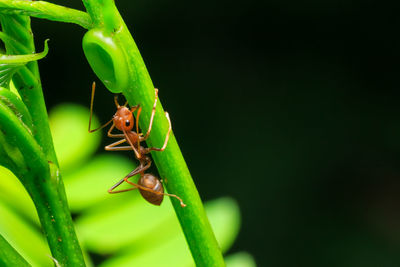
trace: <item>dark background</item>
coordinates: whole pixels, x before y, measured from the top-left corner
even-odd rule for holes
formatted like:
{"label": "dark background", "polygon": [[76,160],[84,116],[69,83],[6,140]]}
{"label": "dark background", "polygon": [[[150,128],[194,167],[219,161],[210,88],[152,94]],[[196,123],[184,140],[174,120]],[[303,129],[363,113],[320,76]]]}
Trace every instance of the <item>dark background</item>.
{"label": "dark background", "polygon": [[[398,5],[383,1],[320,0],[298,1],[182,1],[117,0],[117,5],[141,52],[154,83],[159,89],[164,108],[170,112],[176,136],[203,199],[208,200],[228,195],[238,200],[242,214],[242,229],[231,252],[246,250],[254,256],[259,266],[400,266],[400,176],[399,37]],[[42,50],[44,39],[50,38],[50,53],[40,64],[45,97],[49,108],[64,102],[74,102],[89,107],[90,86],[95,77],[83,55],[81,40],[85,31],[78,26],[34,19],[33,24],[38,50]],[[96,97],[97,113],[104,122],[113,114],[112,95],[101,86]],[[70,3],[53,1],[83,10],[82,4],[76,0]]]}

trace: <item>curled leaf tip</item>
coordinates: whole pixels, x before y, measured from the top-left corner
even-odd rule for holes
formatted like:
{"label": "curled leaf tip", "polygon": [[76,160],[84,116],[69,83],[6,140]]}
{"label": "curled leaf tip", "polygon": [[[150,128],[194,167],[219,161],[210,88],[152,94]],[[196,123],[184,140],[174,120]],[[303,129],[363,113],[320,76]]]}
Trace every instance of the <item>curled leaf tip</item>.
{"label": "curled leaf tip", "polygon": [[22,65],[27,63],[33,61],[39,60],[43,58],[47,55],[49,50],[48,45],[48,43],[49,39],[46,39],[44,43],[44,48],[43,52],[31,54],[21,55],[8,55],[0,54],[0,64],[18,65]]}
{"label": "curled leaf tip", "polygon": [[103,29],[92,29],[86,33],[82,41],[82,46],[87,59],[94,72],[109,90],[114,93],[120,93],[129,85],[128,74],[128,68],[125,55],[114,35]]}
{"label": "curled leaf tip", "polygon": [[42,52],[38,54],[43,54],[41,58],[38,59],[40,59],[46,56],[47,56],[49,50],[48,45],[48,43],[50,39],[49,38],[45,40],[44,43],[44,48],[43,52]]}

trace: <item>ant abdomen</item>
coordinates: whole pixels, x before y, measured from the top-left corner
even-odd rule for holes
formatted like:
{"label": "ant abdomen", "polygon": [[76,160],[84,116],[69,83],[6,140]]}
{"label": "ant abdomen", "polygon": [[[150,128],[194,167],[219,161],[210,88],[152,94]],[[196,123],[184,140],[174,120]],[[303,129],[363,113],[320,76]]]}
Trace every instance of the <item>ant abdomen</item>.
{"label": "ant abdomen", "polygon": [[160,206],[159,205],[162,203],[164,195],[163,196],[164,191],[163,186],[159,179],[153,175],[148,173],[143,175],[142,175],[138,182],[138,184],[155,192],[148,191],[140,188],[138,188],[143,198],[145,199],[152,204]]}

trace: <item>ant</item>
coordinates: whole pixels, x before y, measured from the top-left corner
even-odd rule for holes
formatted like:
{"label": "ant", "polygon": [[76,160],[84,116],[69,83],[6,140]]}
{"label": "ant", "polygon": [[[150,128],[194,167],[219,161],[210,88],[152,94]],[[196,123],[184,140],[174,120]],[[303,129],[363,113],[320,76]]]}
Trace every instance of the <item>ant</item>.
{"label": "ant", "polygon": [[[164,195],[177,198],[179,200],[182,207],[186,207],[181,198],[173,194],[164,193],[164,189],[161,181],[155,175],[144,172],[150,168],[152,161],[148,154],[152,151],[164,151],[167,145],[172,127],[168,112],[164,112],[169,124],[169,128],[163,146],[160,148],[151,147],[145,148],[139,144],[148,139],[151,131],[158,97],[158,89],[155,88],[155,99],[150,119],[149,127],[145,135],[139,132],[139,126],[138,124],[141,111],[140,103],[130,108],[126,107],[127,101],[122,107],[118,102],[118,96],[114,96],[114,102],[116,106],[117,110],[112,119],[107,122],[103,125],[95,129],[91,130],[91,124],[95,91],[95,82],[93,82],[92,87],[89,124],[88,131],[91,133],[101,129],[112,123],[110,128],[107,133],[108,137],[121,139],[109,145],[105,146],[105,150],[110,151],[124,151],[133,150],[136,158],[139,160],[139,166],[114,185],[108,191],[109,194],[119,193],[138,189],[143,198],[152,204],[156,205],[160,205],[163,200]],[[114,189],[121,185],[124,181],[134,186],[134,187],[126,189],[114,191]],[[140,178],[137,184],[127,180],[131,177],[140,174]],[[134,123],[133,111],[137,111],[136,120],[136,133],[133,129]],[[114,134],[110,132],[115,128],[123,132],[121,134]],[[127,146],[117,146],[126,142],[130,145]]]}

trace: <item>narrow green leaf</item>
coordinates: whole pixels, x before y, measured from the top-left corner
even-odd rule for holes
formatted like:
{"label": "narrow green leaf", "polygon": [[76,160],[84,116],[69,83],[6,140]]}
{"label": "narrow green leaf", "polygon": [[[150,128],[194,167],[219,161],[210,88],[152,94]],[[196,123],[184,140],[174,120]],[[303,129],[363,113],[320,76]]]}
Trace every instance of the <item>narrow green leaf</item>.
{"label": "narrow green leaf", "polygon": [[24,157],[20,149],[12,143],[8,142],[10,141],[6,139],[6,134],[0,127],[0,141],[1,153],[6,155],[5,156],[5,157],[0,158],[0,165],[7,167],[15,173],[20,174],[27,170],[27,166]]}
{"label": "narrow green leaf", "polygon": [[30,266],[26,260],[5,240],[1,234],[0,236],[0,266],[17,266],[21,267]]}
{"label": "narrow green leaf", "polygon": [[22,67],[23,67],[23,64],[0,64],[0,86],[3,87],[8,88],[13,75]]}
{"label": "narrow green leaf", "polygon": [[33,129],[33,124],[31,116],[27,108],[20,98],[14,93],[7,89],[3,87],[0,87],[0,101],[2,101],[18,118],[21,122],[27,129],[31,134]]}
{"label": "narrow green leaf", "polygon": [[[17,71],[13,77],[13,81],[23,101],[28,108],[32,117],[33,123],[35,126],[34,136],[38,143],[42,148],[44,154],[48,156],[48,159],[57,164],[57,160],[54,152],[52,140],[48,123],[48,119],[41,86],[38,65],[36,61],[31,61]],[[11,15],[5,15],[0,13],[0,20],[3,33],[12,41],[5,42],[6,52],[9,55],[25,55],[35,53],[35,49],[32,31],[30,25],[30,18],[25,16]],[[30,1],[20,1],[29,4],[33,3]]]}
{"label": "narrow green leaf", "polygon": [[0,54],[0,64],[25,64],[32,61],[36,61],[41,59],[45,57],[47,54],[49,49],[48,48],[48,43],[49,39],[46,39],[44,45],[44,51],[39,53],[30,54],[22,55],[4,55]]}
{"label": "narrow green leaf", "polygon": [[46,158],[41,148],[31,134],[24,128],[19,120],[11,110],[0,101],[0,128],[7,142],[20,150],[21,153],[25,159],[25,163],[28,168],[22,171],[18,169],[12,171],[18,174],[21,181],[29,192],[34,202],[40,218],[41,224],[44,229],[54,256],[61,264],[66,264],[70,263],[76,266],[83,266],[84,262],[79,245],[76,239],[71,217],[66,203],[66,199],[62,183],[57,166]]}
{"label": "narrow green leaf", "polygon": [[[13,76],[13,81],[21,97],[31,114],[34,126],[33,137],[21,129],[21,123],[12,117],[4,104],[0,104],[0,121],[4,136],[10,144],[17,146],[26,159],[26,163],[29,167],[19,177],[24,184],[33,200],[40,218],[42,228],[45,233],[54,258],[63,266],[84,266],[84,262],[67,204],[66,196],[58,166],[58,162],[54,149],[42,90],[37,61],[28,63]],[[17,46],[9,45],[5,43],[7,54],[12,55],[30,54],[35,52],[32,30],[30,26],[30,17],[22,15],[7,15],[1,14],[0,19],[3,32],[23,45],[24,49],[20,51]],[[7,1],[9,5],[22,4],[26,8],[35,3],[31,1]],[[72,15],[67,11],[67,16]]]}
{"label": "narrow green leaf", "polygon": [[[2,134],[5,139],[5,143],[9,144],[10,151],[7,151],[9,155],[14,155],[21,163],[21,167],[23,162],[32,169],[28,171],[36,171],[43,167],[46,168],[48,163],[39,146],[34,138],[28,128],[24,126],[24,125],[13,111],[0,100],[0,122],[1,120],[0,129]],[[21,152],[21,156],[18,156],[17,149]],[[19,170],[14,170],[18,173],[19,173]],[[24,160],[24,158],[28,159],[30,160]],[[12,148],[15,153],[11,150]]]}
{"label": "narrow green leaf", "polygon": [[22,55],[23,53],[25,50],[25,53],[29,53],[29,51],[24,45],[24,44],[5,33],[0,31],[0,40],[4,42],[9,48],[13,48],[10,50],[15,51],[20,51]]}
{"label": "narrow green leaf", "polygon": [[16,176],[9,170],[1,166],[0,167],[0,201],[4,203],[12,209],[16,213],[22,215],[26,219],[38,226],[39,224],[39,219],[34,205],[29,195],[26,190]]}
{"label": "narrow green leaf", "polygon": [[36,266],[53,266],[51,259],[47,256],[51,255],[44,237],[39,232],[37,228],[36,229],[22,218],[14,213],[6,206],[0,202],[0,232],[15,249],[29,262]]}
{"label": "narrow green leaf", "polygon": [[[35,61],[41,59],[47,55],[48,51],[48,40],[45,40],[44,51],[40,53],[36,53],[23,55],[4,55],[0,54],[0,86],[4,87],[9,88],[9,84],[14,74],[28,62]],[[16,50],[23,51],[27,50],[20,42],[14,39],[3,32],[0,32],[0,39],[7,45],[5,46],[11,47]]]}
{"label": "narrow green leaf", "polygon": [[84,12],[76,10],[44,1],[35,1],[13,0],[0,0],[0,10],[2,13],[23,15],[47,19],[55,21],[58,21],[70,23],[75,23],[85,28],[90,28],[92,24],[90,17]]}
{"label": "narrow green leaf", "polygon": [[3,134],[1,132],[0,135],[0,166],[3,166],[8,169],[14,169],[14,170],[18,169],[17,165],[12,160],[7,152],[7,150],[5,147],[6,142]]}

